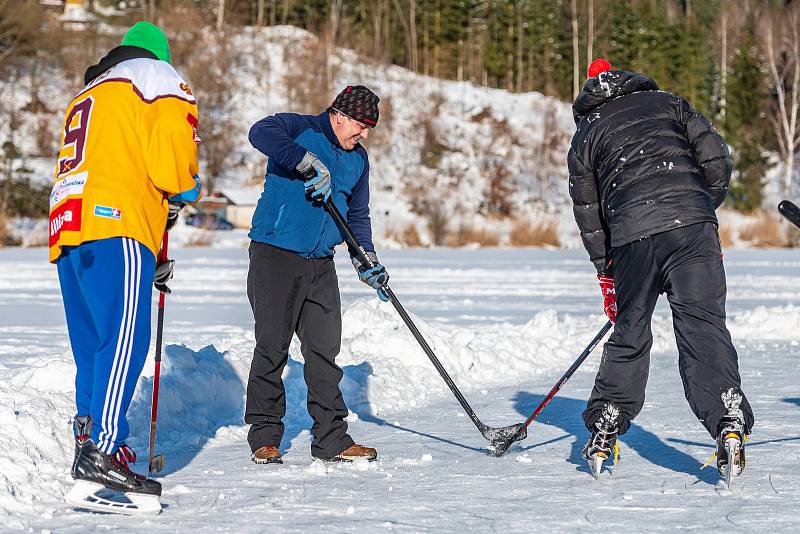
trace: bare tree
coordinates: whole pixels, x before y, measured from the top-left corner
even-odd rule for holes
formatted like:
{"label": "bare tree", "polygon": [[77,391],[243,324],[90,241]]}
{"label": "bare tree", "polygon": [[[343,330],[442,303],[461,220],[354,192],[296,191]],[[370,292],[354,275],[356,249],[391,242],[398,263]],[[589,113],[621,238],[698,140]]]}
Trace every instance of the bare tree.
{"label": "bare tree", "polygon": [[784,13],[767,12],[764,21],[763,30],[770,74],[776,101],[769,118],[773,126],[778,143],[780,157],[784,167],[783,192],[787,197],[791,192],[793,181],[795,153],[800,147],[800,124],[798,124],[798,115],[800,111],[800,34],[798,28],[800,7],[795,4],[786,7]]}
{"label": "bare tree", "polygon": [[514,3],[510,1],[507,5],[507,9],[509,14],[508,18],[507,31],[506,62],[506,89],[512,93],[514,90],[514,29],[515,25],[514,14]]}
{"label": "bare tree", "polygon": [[293,3],[292,0],[283,0],[282,20],[281,24],[284,25],[287,23],[289,11],[290,8],[292,3]]}
{"label": "bare tree", "polygon": [[727,57],[728,53],[727,48],[727,25],[728,19],[726,6],[721,5],[721,40],[720,63],[720,83],[719,106],[719,113],[720,121],[724,126],[726,117],[727,95]]}
{"label": "bare tree", "polygon": [[433,55],[433,76],[437,78],[440,77],[440,57],[441,21],[441,5],[439,1],[436,1],[436,7],[434,25],[434,33],[435,37]]}
{"label": "bare tree", "polygon": [[416,0],[409,0],[409,28],[411,39],[411,70],[417,73],[419,64],[418,52],[416,20]]}
{"label": "bare tree", "polygon": [[519,0],[515,6],[515,15],[517,31],[516,50],[516,64],[515,68],[516,72],[516,81],[515,86],[517,91],[521,91],[524,90],[524,75],[525,71],[524,64],[524,26],[523,11],[525,4],[525,0]]}
{"label": "bare tree", "polygon": [[264,20],[264,16],[265,0],[258,0],[257,5],[257,27],[263,27]]}
{"label": "bare tree", "polygon": [[587,65],[591,64],[593,60],[594,23],[594,0],[588,0],[587,11],[588,18],[587,27]]}
{"label": "bare tree", "polygon": [[416,32],[416,0],[409,0],[409,14],[407,18],[405,13],[398,0],[393,0],[393,4],[395,8],[406,35],[407,51],[407,67],[417,73],[418,67],[417,39]]}
{"label": "bare tree", "polygon": [[219,2],[218,6],[217,15],[216,28],[217,32],[221,32],[223,28],[224,22],[225,4],[225,0],[218,0]]}
{"label": "bare tree", "polygon": [[343,5],[343,0],[331,0],[330,5],[329,30],[326,42],[326,78],[327,86],[331,87],[333,83],[333,79],[331,65],[331,59],[337,43],[338,33]]}
{"label": "bare tree", "polygon": [[577,95],[581,88],[581,81],[580,64],[581,66],[580,52],[578,48],[578,0],[571,0],[570,5],[570,9],[572,12],[572,96],[574,99]]}
{"label": "bare tree", "polygon": [[383,54],[384,49],[383,32],[383,18],[389,16],[385,9],[386,4],[384,0],[373,2],[371,11],[372,31],[372,49],[376,56],[381,57]]}

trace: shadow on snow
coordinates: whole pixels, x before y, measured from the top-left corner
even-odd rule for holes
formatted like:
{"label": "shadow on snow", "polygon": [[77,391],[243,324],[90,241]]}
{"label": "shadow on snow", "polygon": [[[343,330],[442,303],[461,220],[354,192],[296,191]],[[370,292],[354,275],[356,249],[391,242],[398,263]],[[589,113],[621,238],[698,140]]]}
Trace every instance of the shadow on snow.
{"label": "shadow on snow", "polygon": [[[581,456],[581,450],[589,435],[581,416],[586,405],[586,401],[556,395],[529,428],[529,440],[536,437],[536,427],[541,424],[558,427],[568,435],[526,446],[522,443],[522,451],[533,450],[574,436],[568,461],[576,466],[576,470],[590,474],[587,463]],[[679,473],[684,473],[697,478],[700,481],[714,484],[717,478],[714,470],[700,470],[702,463],[692,456],[666,443],[657,436],[633,422],[630,428],[620,439],[621,443],[644,459],[654,464]],[[513,398],[515,409],[524,416],[528,417],[545,396],[520,390]],[[624,447],[620,455],[620,465],[624,469]]]}
{"label": "shadow on snow", "polygon": [[[165,345],[160,378],[155,453],[164,453],[166,461],[162,476],[180,470],[190,462],[221,427],[242,425],[245,386],[236,370],[221,352],[211,345],[196,351],[182,345]],[[137,470],[147,472],[153,377],[142,379],[128,415],[132,440],[138,451]]]}

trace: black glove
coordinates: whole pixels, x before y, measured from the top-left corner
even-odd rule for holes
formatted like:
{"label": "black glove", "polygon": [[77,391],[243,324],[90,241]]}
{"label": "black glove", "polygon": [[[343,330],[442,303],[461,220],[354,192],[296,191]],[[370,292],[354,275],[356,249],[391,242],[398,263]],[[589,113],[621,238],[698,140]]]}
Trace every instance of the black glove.
{"label": "black glove", "polygon": [[167,260],[156,265],[154,280],[154,286],[159,291],[166,294],[170,294],[171,290],[167,287],[166,283],[173,278],[174,264],[174,260]]}
{"label": "black glove", "polygon": [[170,201],[168,202],[169,210],[166,226],[166,231],[170,231],[174,227],[178,220],[179,213],[185,205],[183,202]]}

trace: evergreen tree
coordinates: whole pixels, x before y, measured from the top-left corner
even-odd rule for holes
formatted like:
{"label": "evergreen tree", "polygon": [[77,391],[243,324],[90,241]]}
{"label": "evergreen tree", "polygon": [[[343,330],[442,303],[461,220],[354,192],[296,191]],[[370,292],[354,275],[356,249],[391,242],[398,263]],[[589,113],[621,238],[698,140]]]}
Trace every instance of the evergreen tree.
{"label": "evergreen tree", "polygon": [[769,125],[765,122],[763,110],[766,102],[765,74],[762,70],[762,62],[759,55],[756,37],[756,22],[751,20],[745,29],[742,42],[736,47],[728,79],[728,103],[725,122],[722,126],[727,141],[733,148],[733,158],[736,171],[730,187],[729,202],[733,207],[746,211],[750,211],[761,206],[763,198],[763,184],[766,162],[762,152]]}

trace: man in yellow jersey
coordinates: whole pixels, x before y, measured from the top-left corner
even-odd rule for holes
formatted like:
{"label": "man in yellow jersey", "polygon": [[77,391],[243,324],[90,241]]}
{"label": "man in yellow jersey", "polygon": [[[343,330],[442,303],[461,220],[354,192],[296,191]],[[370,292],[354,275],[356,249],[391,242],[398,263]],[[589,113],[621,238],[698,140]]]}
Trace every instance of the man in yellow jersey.
{"label": "man in yellow jersey", "polygon": [[138,22],[126,34],[122,43],[85,72],[85,87],[67,107],[50,201],[49,258],[57,266],[76,371],[75,457],[71,474],[78,482],[68,498],[72,502],[83,500],[97,507],[99,500],[88,495],[103,486],[122,493],[150,510],[159,511],[160,484],[130,471],[128,461],[135,461],[135,454],[125,443],[128,436],[126,413],[149,348],[152,283],[163,292],[172,273],[172,261],[155,265],[168,220],[174,221],[181,205],[200,198],[197,156],[197,106],[190,88],[170,64],[169,45],[163,31],[148,22]]}

